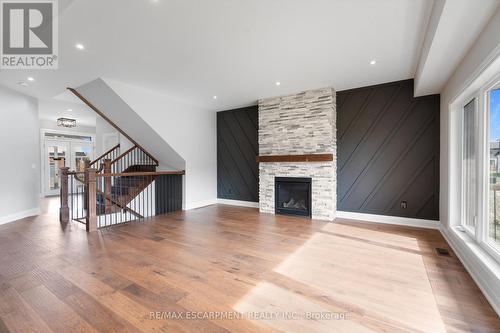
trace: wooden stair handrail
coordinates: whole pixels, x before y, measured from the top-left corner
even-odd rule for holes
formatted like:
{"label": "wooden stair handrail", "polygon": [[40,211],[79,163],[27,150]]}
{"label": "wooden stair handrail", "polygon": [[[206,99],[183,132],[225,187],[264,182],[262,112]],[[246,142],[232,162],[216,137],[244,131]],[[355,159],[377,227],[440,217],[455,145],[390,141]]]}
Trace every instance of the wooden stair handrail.
{"label": "wooden stair handrail", "polygon": [[126,151],[119,155],[118,157],[111,161],[112,166],[114,164],[124,157],[132,151],[137,148],[139,148],[140,150],[140,148],[136,146],[133,146]]}
{"label": "wooden stair handrail", "polygon": [[120,143],[117,144],[117,145],[110,149],[106,152],[93,161],[91,162],[90,162],[89,166],[91,166],[100,160],[105,157],[112,152],[117,149],[120,148]]}
{"label": "wooden stair handrail", "polygon": [[181,170],[177,171],[169,171],[147,172],[138,172],[116,173],[104,173],[96,174],[96,177],[120,177],[141,176],[149,176],[170,175],[185,175],[185,170]]}
{"label": "wooden stair handrail", "polygon": [[102,112],[83,96],[77,91],[75,89],[68,87],[67,89],[70,91],[77,97],[93,110],[104,119],[118,131],[123,135],[131,142],[141,150],[147,155],[155,162],[156,166],[160,165],[159,164],[158,160],[155,158],[145,149],[134,140],[125,132],[117,125],[112,121]]}

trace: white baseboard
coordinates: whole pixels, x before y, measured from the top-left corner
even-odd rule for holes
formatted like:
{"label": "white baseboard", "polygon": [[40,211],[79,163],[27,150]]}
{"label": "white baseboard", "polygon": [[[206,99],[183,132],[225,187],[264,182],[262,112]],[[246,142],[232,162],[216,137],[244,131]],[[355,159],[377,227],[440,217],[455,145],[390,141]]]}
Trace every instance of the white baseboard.
{"label": "white baseboard", "polygon": [[439,221],[429,220],[410,218],[400,217],[381,215],[361,213],[350,212],[342,211],[336,211],[336,217],[339,218],[364,221],[380,223],[407,226],[417,227],[431,229],[439,229],[441,225]]}
{"label": "white baseboard", "polygon": [[443,236],[480,289],[499,317],[500,315],[500,264],[494,259],[474,241],[470,240],[466,234],[460,235],[459,233],[444,227],[439,229]]}
{"label": "white baseboard", "polygon": [[236,200],[218,199],[208,199],[210,200],[205,200],[187,203],[186,204],[184,208],[184,210],[190,210],[207,206],[217,204],[221,204],[237,206],[248,207],[258,208],[259,204],[254,202],[240,201]]}
{"label": "white baseboard", "polygon": [[248,207],[255,208],[259,208],[259,204],[258,202],[242,201],[238,200],[220,199],[221,198],[217,199],[218,204],[231,205],[235,206]]}
{"label": "white baseboard", "polygon": [[40,209],[41,208],[38,207],[27,210],[8,215],[0,217],[0,225],[10,223],[28,217],[38,215],[40,214]]}
{"label": "white baseboard", "polygon": [[185,204],[184,210],[190,210],[207,206],[216,204],[217,203],[217,199],[207,199],[209,200],[204,200],[192,202],[189,202]]}

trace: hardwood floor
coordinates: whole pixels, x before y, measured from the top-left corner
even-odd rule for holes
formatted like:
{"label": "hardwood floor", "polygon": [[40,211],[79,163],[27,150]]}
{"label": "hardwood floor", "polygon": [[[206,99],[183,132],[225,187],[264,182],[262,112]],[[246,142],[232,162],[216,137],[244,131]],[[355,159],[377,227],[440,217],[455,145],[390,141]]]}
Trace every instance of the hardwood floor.
{"label": "hardwood floor", "polygon": [[449,257],[437,256],[435,247],[449,248],[438,231],[338,220],[336,224],[297,218],[259,214],[256,209],[225,206],[211,206],[111,228],[88,235],[76,222],[61,227],[57,219],[57,203],[47,200],[46,214],[0,227],[0,332],[38,331],[43,332],[149,332],[153,331],[178,332],[500,332],[500,320],[453,253]]}

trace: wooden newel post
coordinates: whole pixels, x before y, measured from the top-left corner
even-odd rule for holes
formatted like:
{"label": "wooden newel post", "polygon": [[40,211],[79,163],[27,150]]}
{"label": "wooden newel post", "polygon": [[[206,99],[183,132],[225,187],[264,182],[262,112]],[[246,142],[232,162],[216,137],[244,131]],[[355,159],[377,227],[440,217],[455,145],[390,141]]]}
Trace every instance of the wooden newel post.
{"label": "wooden newel post", "polygon": [[86,219],[86,230],[90,232],[97,230],[97,224],[96,201],[96,169],[92,168],[85,169],[85,189],[86,195],[85,197],[87,210]]}
{"label": "wooden newel post", "polygon": [[60,168],[60,222],[64,222],[65,223],[69,222],[69,215],[68,196],[69,192],[68,185],[68,177],[69,167],[64,167]]}
{"label": "wooden newel post", "polygon": [[[104,190],[105,196],[104,194],[105,213],[107,214],[111,213],[111,201],[108,205],[108,197],[110,201],[111,200],[111,177],[104,177]],[[111,159],[105,159],[104,162],[103,172],[106,174],[110,174],[111,172]]]}
{"label": "wooden newel post", "polygon": [[[86,210],[88,206],[87,207],[88,201],[88,192],[86,191],[84,191],[83,206],[84,209]],[[90,168],[90,161],[88,160],[84,160],[84,168],[83,173],[84,171]],[[81,170],[76,170],[79,171]]]}

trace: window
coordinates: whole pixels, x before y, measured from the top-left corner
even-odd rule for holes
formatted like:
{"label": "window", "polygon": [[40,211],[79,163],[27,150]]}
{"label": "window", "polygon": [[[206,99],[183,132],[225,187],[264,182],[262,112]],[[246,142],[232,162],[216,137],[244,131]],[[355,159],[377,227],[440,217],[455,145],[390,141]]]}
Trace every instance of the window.
{"label": "window", "polygon": [[486,241],[495,248],[500,248],[500,169],[499,165],[500,159],[500,89],[495,88],[487,92],[488,126],[489,153],[488,160],[488,180],[489,184],[488,189],[488,220],[486,234]]}
{"label": "window", "polygon": [[478,132],[477,125],[477,104],[476,99],[474,99],[464,106],[463,113],[463,151],[462,155],[463,173],[463,226],[470,232],[474,234],[476,225],[477,213],[477,195],[478,191],[477,180],[477,136]]}
{"label": "window", "polygon": [[500,261],[500,76],[495,81],[491,81],[489,85],[484,86],[473,94],[474,97],[464,100],[459,113],[458,121],[454,124],[459,128],[456,142],[458,155],[456,160],[461,166],[455,179],[460,180],[461,184],[455,188],[461,192],[457,197],[460,202],[460,207],[456,206],[460,217],[458,224],[470,237],[493,257]]}

